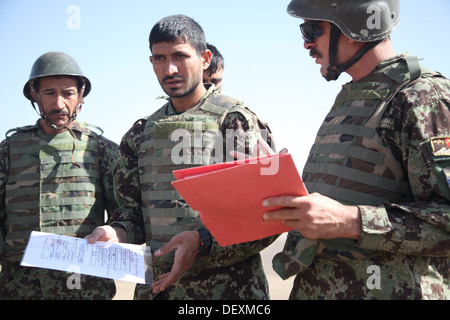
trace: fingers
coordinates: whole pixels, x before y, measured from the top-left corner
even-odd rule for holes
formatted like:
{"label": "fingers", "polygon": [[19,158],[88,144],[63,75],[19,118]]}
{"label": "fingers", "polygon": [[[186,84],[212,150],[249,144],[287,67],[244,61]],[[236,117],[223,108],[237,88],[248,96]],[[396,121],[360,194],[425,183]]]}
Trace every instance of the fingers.
{"label": "fingers", "polygon": [[262,215],[264,220],[275,220],[279,219],[284,220],[293,220],[298,219],[299,211],[294,209],[299,209],[303,207],[302,197],[292,196],[282,196],[278,197],[274,197],[265,199],[262,203],[263,207],[271,208],[281,207],[281,208],[266,212]]}
{"label": "fingers", "polygon": [[155,256],[162,256],[167,254],[176,248],[175,247],[173,244],[173,237],[169,242],[164,245],[159,249],[154,252]]}
{"label": "fingers", "polygon": [[89,244],[92,244],[98,241],[102,241],[100,239],[104,238],[105,234],[105,230],[101,227],[97,227],[92,233],[85,237],[85,238]]}
{"label": "fingers", "polygon": [[168,287],[172,285],[178,278],[178,276],[174,276],[172,270],[172,272],[161,275],[158,281],[152,284],[153,293],[157,293],[163,291]]}
{"label": "fingers", "polygon": [[98,241],[107,242],[119,242],[119,239],[116,230],[110,226],[102,226],[95,228],[93,232],[89,235],[85,237],[85,238],[89,244],[92,244]]}
{"label": "fingers", "polygon": [[169,273],[167,273],[160,276],[158,281],[154,282],[152,285],[153,292],[156,293],[166,290],[164,289],[168,287],[168,286],[165,279],[169,276]]}
{"label": "fingers", "polygon": [[284,208],[285,209],[280,209],[268,212],[263,213],[263,219],[266,220],[284,220],[282,221],[294,220],[298,219],[298,212],[296,212],[292,209],[288,209]]}
{"label": "fingers", "polygon": [[[185,260],[181,248],[176,254],[175,258],[174,263],[170,272],[162,275],[158,278],[160,279],[152,285],[153,291],[155,293],[159,293],[157,292],[164,291],[168,287],[175,283],[182,274],[192,265],[193,259]],[[160,256],[168,253],[173,250],[172,245],[167,244],[155,252],[155,256],[156,255]],[[179,256],[180,253],[182,257]]]}
{"label": "fingers", "polygon": [[277,154],[271,149],[271,148],[267,142],[263,139],[258,139],[258,143],[253,152],[253,156],[255,157],[262,156],[268,156]]}
{"label": "fingers", "polygon": [[292,196],[280,196],[278,197],[274,197],[268,198],[263,200],[262,205],[264,207],[300,207],[302,204],[302,198],[304,197]]}

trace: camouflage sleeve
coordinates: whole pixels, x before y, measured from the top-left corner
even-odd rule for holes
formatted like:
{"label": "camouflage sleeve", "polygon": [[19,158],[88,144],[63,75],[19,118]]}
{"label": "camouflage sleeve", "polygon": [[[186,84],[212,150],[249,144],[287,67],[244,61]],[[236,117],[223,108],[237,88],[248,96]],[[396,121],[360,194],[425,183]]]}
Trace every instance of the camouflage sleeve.
{"label": "camouflage sleeve", "polygon": [[[239,151],[245,150],[245,154],[251,154],[251,150],[256,146],[256,142],[259,137],[264,138],[270,145],[272,142],[272,135],[262,131],[267,127],[263,123],[259,121],[255,114],[246,109],[240,111],[234,108],[234,111],[228,114],[223,123],[221,130],[224,137],[226,136],[226,132],[241,131],[245,134],[239,136],[244,139],[234,139],[233,146]],[[251,256],[258,253],[270,245],[277,239],[278,235],[259,240],[241,244],[231,245],[226,247],[222,247],[214,240],[208,260],[216,266],[224,266],[231,265],[237,262],[245,260]]]}
{"label": "camouflage sleeve", "polygon": [[113,177],[113,173],[115,162],[118,152],[118,145],[114,142],[100,136],[99,141],[99,151],[100,167],[102,183],[104,191],[105,209],[108,214],[108,220],[112,213],[118,206],[115,200],[114,196]]}
{"label": "camouflage sleeve", "polygon": [[6,139],[0,145],[0,256],[3,251],[3,239],[5,232],[5,226],[4,224],[6,219],[5,202],[5,188],[6,182],[8,178],[8,169],[9,165],[8,163],[9,145]]}
{"label": "camouflage sleeve", "polygon": [[110,221],[110,225],[124,228],[127,232],[129,243],[140,244],[145,243],[145,234],[144,223],[141,210],[141,195],[139,179],[138,164],[138,152],[143,130],[145,126],[145,120],[136,122],[133,126],[124,136],[119,147],[119,150],[114,169],[114,180],[115,198],[119,206],[113,213]]}
{"label": "camouflage sleeve", "polygon": [[448,122],[450,118],[450,81],[444,78],[420,78],[405,89],[394,99],[387,119],[392,119],[392,132],[385,135],[385,139],[402,163],[408,176],[413,198],[406,203],[398,204],[389,203],[376,207],[360,206],[361,215],[363,224],[363,233],[359,246],[368,249],[404,253],[412,255],[435,256],[450,256],[450,126]]}

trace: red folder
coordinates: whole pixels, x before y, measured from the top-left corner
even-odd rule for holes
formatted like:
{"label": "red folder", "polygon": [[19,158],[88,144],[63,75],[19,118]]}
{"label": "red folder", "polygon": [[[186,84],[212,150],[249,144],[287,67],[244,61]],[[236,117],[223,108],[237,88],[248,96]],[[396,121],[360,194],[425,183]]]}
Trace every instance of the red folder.
{"label": "red folder", "polygon": [[286,195],[303,196],[308,194],[306,189],[290,154],[279,154],[272,156],[229,162],[173,171],[176,179],[172,184],[192,209],[199,212],[201,220],[221,246],[226,246],[234,244],[253,241],[292,230],[279,220],[265,221],[261,218],[264,212],[275,209],[262,207],[261,202],[268,197]]}

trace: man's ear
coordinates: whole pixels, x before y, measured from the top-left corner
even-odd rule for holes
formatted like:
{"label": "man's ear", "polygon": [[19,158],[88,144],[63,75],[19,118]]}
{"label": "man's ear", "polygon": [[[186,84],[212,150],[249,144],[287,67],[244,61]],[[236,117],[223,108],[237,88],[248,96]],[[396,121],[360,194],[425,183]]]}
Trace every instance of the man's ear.
{"label": "man's ear", "polygon": [[35,89],[32,83],[31,82],[27,85],[29,86],[29,91],[31,96],[35,103],[36,101],[37,103],[37,92],[36,94]]}
{"label": "man's ear", "polygon": [[75,111],[77,115],[78,116],[81,111],[82,107],[84,103],[84,99],[82,99],[80,105],[79,103],[78,109],[77,107]]}
{"label": "man's ear", "polygon": [[153,64],[153,57],[151,56],[149,56],[149,61],[150,59],[151,64]]}
{"label": "man's ear", "polygon": [[206,49],[201,55],[202,60],[202,64],[203,70],[209,69],[208,68],[211,63],[212,55],[212,54],[210,50],[208,49]]}

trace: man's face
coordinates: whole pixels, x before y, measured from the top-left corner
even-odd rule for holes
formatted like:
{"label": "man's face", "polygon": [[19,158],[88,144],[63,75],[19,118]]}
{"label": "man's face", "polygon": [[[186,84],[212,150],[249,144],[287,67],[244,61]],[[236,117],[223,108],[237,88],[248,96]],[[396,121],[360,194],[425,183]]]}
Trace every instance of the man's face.
{"label": "man's face", "polygon": [[209,70],[205,70],[203,73],[203,83],[206,84],[212,83],[213,84],[218,88],[222,87],[223,81],[223,68],[219,68],[215,73],[209,74],[210,71]]}
{"label": "man's face", "polygon": [[155,73],[162,88],[167,95],[172,98],[182,98],[190,95],[199,88],[202,83],[203,72],[209,65],[209,60],[206,64],[203,54],[199,56],[194,48],[189,43],[185,43],[180,40],[173,42],[164,42],[153,44],[152,49],[152,55],[150,58]]}
{"label": "man's face", "polygon": [[[49,77],[40,78],[39,87],[37,94],[32,91],[33,98],[38,102],[41,113],[44,113],[51,123],[58,127],[61,127],[66,125],[81,101],[78,92],[78,82],[76,78],[68,76],[53,76]],[[51,127],[42,120],[41,124],[46,133],[55,133],[55,131],[47,130]]]}
{"label": "man's face", "polygon": [[304,48],[310,51],[310,56],[315,59],[316,64],[320,64],[321,66],[320,72],[324,77],[327,73],[327,71],[329,64],[329,50],[330,28],[330,24],[327,22],[319,22],[318,25],[323,31],[322,35],[310,43],[304,42]]}

